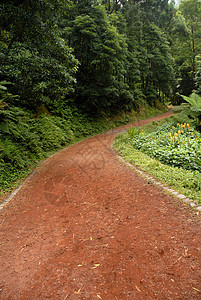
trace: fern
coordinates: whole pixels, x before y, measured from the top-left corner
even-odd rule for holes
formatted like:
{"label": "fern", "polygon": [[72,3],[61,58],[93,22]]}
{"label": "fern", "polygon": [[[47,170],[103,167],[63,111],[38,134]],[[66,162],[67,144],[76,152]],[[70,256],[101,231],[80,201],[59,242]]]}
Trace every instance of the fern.
{"label": "fern", "polygon": [[[182,103],[180,107],[181,110],[186,110],[187,112],[188,113],[192,115],[192,116],[196,116],[198,118],[200,125],[201,123],[201,97],[198,95],[194,93],[193,93],[188,97],[184,95],[181,95],[182,97],[187,103]],[[188,102],[188,106],[187,104]]]}
{"label": "fern", "polygon": [[[191,108],[197,108],[201,109],[201,97],[198,95],[194,93],[193,93],[189,96],[191,97],[189,97],[182,95],[181,95],[184,100],[190,104]],[[182,105],[184,105],[187,103],[182,103]]]}

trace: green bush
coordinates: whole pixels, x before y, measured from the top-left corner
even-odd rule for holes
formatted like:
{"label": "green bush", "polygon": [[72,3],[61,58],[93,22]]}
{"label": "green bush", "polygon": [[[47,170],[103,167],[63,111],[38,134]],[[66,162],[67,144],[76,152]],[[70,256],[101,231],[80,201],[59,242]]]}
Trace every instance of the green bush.
{"label": "green bush", "polygon": [[132,138],[132,144],[134,148],[139,150],[149,155],[150,157],[155,158],[165,164],[171,165],[175,167],[180,167],[189,170],[196,170],[201,172],[201,135],[188,124],[179,124],[175,125],[172,121],[171,123],[166,123],[161,126],[154,132],[150,134],[146,135],[142,132],[138,132],[134,135],[128,132],[130,138]]}
{"label": "green bush", "polygon": [[66,120],[59,117],[48,115],[43,115],[36,117],[29,112],[16,107],[1,106],[0,111],[1,122],[0,123],[0,169],[1,173],[0,182],[1,189],[4,189],[8,186],[22,174],[34,166],[38,160],[47,157],[48,153],[68,144],[75,139],[73,132],[69,127],[69,122]]}

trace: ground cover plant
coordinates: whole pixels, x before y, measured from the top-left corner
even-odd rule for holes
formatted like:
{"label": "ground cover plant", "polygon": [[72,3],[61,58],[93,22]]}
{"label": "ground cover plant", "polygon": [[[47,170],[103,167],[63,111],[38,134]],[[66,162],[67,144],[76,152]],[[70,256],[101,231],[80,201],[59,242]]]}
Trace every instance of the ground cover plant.
{"label": "ground cover plant", "polygon": [[133,147],[147,154],[153,158],[155,158],[162,162],[162,163],[183,168],[189,170],[197,170],[201,173],[201,137],[200,133],[195,130],[189,123],[180,124],[180,123],[175,124],[173,122],[162,125],[156,131],[152,133],[147,135],[141,130],[135,131],[135,134],[131,133],[133,138],[132,143]]}
{"label": "ground cover plant", "polygon": [[156,178],[196,201],[201,203],[201,135],[188,123],[179,123],[175,124],[175,121],[170,121],[160,126],[154,126],[155,128],[152,133],[143,130],[143,128],[131,128],[125,133],[116,138],[113,146],[121,155],[135,165],[139,167],[143,170],[150,173]]}

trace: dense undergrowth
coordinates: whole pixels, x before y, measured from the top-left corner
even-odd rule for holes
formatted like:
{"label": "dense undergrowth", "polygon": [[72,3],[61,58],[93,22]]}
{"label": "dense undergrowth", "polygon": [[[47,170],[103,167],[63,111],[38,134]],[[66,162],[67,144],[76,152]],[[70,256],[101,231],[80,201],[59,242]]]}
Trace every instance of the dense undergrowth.
{"label": "dense undergrowth", "polygon": [[139,167],[143,170],[150,173],[156,178],[196,201],[200,203],[201,195],[201,134],[193,127],[196,125],[187,118],[188,123],[179,123],[178,121],[182,120],[180,116],[175,116],[164,122],[159,126],[153,123],[151,128],[149,125],[142,128],[131,128],[125,133],[116,138],[114,144],[114,148],[125,158],[135,165]]}
{"label": "dense undergrowth", "polygon": [[152,133],[147,135],[142,131],[135,131],[135,135],[132,130],[128,132],[133,135],[134,135],[132,143],[134,148],[139,150],[147,154],[151,157],[157,159],[163,163],[176,167],[180,167],[189,170],[197,170],[201,173],[201,134],[191,127],[189,123],[180,124],[180,123],[171,122],[159,127],[156,131]]}
{"label": "dense undergrowth", "polygon": [[47,157],[53,153],[83,138],[94,135],[136,119],[137,118],[144,118],[161,113],[162,112],[154,108],[149,108],[146,113],[137,114],[133,113],[128,114],[122,113],[116,116],[93,118],[84,115],[77,110],[67,107],[62,113],[62,117],[49,114],[48,113],[37,116],[26,110],[14,106],[6,107],[1,106],[0,109],[0,184],[1,197],[6,192],[13,188],[17,184],[19,180],[27,176],[30,172],[37,164],[41,160]]}

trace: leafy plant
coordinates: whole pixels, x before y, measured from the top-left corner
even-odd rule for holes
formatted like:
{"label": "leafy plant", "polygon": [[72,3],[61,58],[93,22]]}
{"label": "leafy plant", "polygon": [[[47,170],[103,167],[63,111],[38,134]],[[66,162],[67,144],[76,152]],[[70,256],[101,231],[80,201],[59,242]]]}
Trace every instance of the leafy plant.
{"label": "leafy plant", "polygon": [[147,135],[142,132],[136,132],[128,131],[129,138],[132,139],[132,144],[134,148],[139,150],[149,155],[153,158],[155,158],[166,164],[183,168],[189,170],[197,170],[201,173],[201,135],[186,123],[173,126],[174,123],[167,123],[158,128],[155,132]]}
{"label": "leafy plant", "polygon": [[182,103],[181,105],[181,109],[186,110],[186,112],[190,114],[191,115],[196,116],[198,118],[200,125],[201,123],[201,97],[195,93],[193,93],[188,97],[184,95],[181,95],[184,100],[189,104],[187,106],[186,103]]}
{"label": "leafy plant", "polygon": [[1,81],[0,82],[0,90],[6,91],[7,89],[6,85],[11,84],[12,84],[12,83],[5,80]]}

